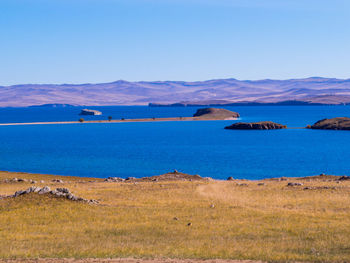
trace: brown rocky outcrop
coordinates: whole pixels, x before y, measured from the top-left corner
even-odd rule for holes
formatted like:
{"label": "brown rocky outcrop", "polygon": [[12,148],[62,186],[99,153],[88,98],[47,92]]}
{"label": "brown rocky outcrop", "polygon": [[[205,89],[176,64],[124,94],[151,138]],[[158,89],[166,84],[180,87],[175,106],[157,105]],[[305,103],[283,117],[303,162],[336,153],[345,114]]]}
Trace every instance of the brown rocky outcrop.
{"label": "brown rocky outcrop", "polygon": [[240,117],[239,113],[224,109],[220,108],[200,108],[202,109],[198,109],[194,115],[192,116],[201,119],[211,119],[222,120],[235,119]]}
{"label": "brown rocky outcrop", "polygon": [[247,130],[264,130],[279,129],[283,129],[287,128],[287,126],[269,121],[262,121],[264,122],[247,123],[241,122],[235,123],[229,126],[225,127],[225,129]]}
{"label": "brown rocky outcrop", "polygon": [[350,130],[350,118],[346,117],[336,117],[338,118],[324,119],[318,121],[314,124],[312,126],[308,126],[307,128],[314,129],[336,130]]}

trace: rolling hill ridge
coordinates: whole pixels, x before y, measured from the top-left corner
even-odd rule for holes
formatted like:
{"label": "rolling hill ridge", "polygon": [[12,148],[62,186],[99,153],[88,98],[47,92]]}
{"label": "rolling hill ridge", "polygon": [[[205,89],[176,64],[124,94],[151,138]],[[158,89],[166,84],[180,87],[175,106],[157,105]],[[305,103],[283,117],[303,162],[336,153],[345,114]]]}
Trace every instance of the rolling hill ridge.
{"label": "rolling hill ridge", "polygon": [[308,104],[350,104],[350,79],[344,79],[313,77],[302,79],[276,80],[267,79],[263,80],[255,80],[219,79],[204,81],[189,82],[181,81],[158,81],[148,82],[144,81],[132,82],[121,80],[109,83],[85,84],[30,84],[7,86],[0,86],[0,107],[21,107],[46,104],[96,105],[146,105],[150,103],[154,106],[178,103],[182,105],[241,104],[279,103],[294,102]]}

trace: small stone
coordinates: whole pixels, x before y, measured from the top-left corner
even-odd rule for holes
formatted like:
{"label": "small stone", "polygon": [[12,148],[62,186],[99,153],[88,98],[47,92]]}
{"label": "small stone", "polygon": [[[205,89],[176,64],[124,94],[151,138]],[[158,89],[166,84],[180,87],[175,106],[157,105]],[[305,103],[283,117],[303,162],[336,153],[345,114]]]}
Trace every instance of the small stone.
{"label": "small stone", "polygon": [[60,183],[64,183],[62,180],[58,179],[53,179],[52,182]]}
{"label": "small stone", "polygon": [[256,185],[260,186],[264,186],[266,184],[264,183],[259,183]]}
{"label": "small stone", "polygon": [[204,177],[205,180],[210,181],[214,181],[214,179],[210,177]]}
{"label": "small stone", "polygon": [[279,181],[287,181],[287,178],[283,177],[279,178]]}
{"label": "small stone", "polygon": [[188,226],[192,226],[192,223],[190,222],[186,225]]}
{"label": "small stone", "polygon": [[54,195],[59,195],[60,193],[56,190],[52,190],[50,193]]}
{"label": "small stone", "polygon": [[350,176],[342,176],[338,179],[339,181],[350,180]]}
{"label": "small stone", "polygon": [[31,191],[29,192],[35,192],[35,193],[39,191],[40,191],[40,187],[33,186],[28,189],[29,190]]}
{"label": "small stone", "polygon": [[47,186],[46,186],[42,188],[37,192],[40,194],[46,194],[50,192],[52,190]]}
{"label": "small stone", "polygon": [[110,182],[121,182],[125,181],[125,179],[117,177],[109,177],[103,181]]}
{"label": "small stone", "polygon": [[215,206],[216,205],[212,204],[211,203],[210,208],[215,208]]}
{"label": "small stone", "polygon": [[124,180],[128,181],[131,180],[135,180],[137,178],[133,177],[128,177]]}
{"label": "small stone", "polygon": [[77,201],[78,199],[76,196],[70,193],[67,195],[67,197],[68,199],[73,201]]}
{"label": "small stone", "polygon": [[19,196],[27,193],[26,190],[18,190],[20,191],[16,191],[14,195],[14,197],[18,197]]}
{"label": "small stone", "polygon": [[66,194],[69,194],[70,192],[70,190],[66,188],[56,188],[56,191]]}
{"label": "small stone", "polygon": [[288,186],[301,186],[304,184],[302,183],[289,182],[287,185]]}
{"label": "small stone", "polygon": [[179,218],[175,217],[172,219],[177,221],[178,219]]}
{"label": "small stone", "polygon": [[227,181],[233,181],[235,179],[231,176],[227,178]]}

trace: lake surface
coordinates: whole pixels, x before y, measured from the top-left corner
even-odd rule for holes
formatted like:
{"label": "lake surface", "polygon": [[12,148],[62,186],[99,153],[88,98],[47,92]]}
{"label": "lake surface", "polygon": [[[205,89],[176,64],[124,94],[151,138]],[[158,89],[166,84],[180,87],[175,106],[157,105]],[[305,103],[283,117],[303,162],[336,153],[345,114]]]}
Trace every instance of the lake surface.
{"label": "lake surface", "polygon": [[[104,178],[110,176],[127,177],[131,176],[136,177],[157,175],[176,169],[182,172],[221,179],[225,179],[229,176],[236,178],[256,179],[285,176],[308,176],[323,173],[342,175],[350,174],[350,131],[328,131],[301,129],[258,131],[223,130],[224,127],[236,121],[199,121],[185,122],[108,123],[98,124],[35,125],[11,126],[0,126],[0,170],[94,177]],[[256,121],[271,120],[293,127],[302,127],[324,118],[350,116],[350,106],[242,106],[226,108],[240,113],[243,121]],[[69,107],[65,108],[0,108],[0,122],[64,121],[77,120],[81,107]],[[176,107],[163,108],[135,106],[117,107],[88,107],[103,111],[103,116],[84,116],[85,119],[106,119],[109,115],[115,119],[126,118],[191,116],[198,108],[192,107]]]}

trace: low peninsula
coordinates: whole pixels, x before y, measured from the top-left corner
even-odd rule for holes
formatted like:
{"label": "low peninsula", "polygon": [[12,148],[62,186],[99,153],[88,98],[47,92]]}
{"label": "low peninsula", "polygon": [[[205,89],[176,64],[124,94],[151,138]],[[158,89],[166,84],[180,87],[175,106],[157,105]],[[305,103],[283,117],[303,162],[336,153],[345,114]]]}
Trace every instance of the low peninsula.
{"label": "low peninsula", "polygon": [[288,126],[268,121],[263,121],[261,122],[253,122],[249,123],[241,122],[235,123],[229,126],[226,126],[225,129],[240,130],[265,130],[282,129],[286,129],[287,127]]}
{"label": "low peninsula", "polygon": [[77,121],[67,121],[45,122],[37,122],[15,123],[0,123],[0,126],[21,125],[33,125],[56,124],[66,124],[89,123],[112,123],[135,122],[154,122],[177,121],[203,121],[226,120],[233,120],[239,118],[239,113],[230,111],[225,109],[215,108],[201,108],[203,109],[198,109],[196,113],[194,113],[192,117],[176,117],[154,118],[149,118],[127,119],[113,119],[112,117],[107,120],[86,120],[82,118]]}

